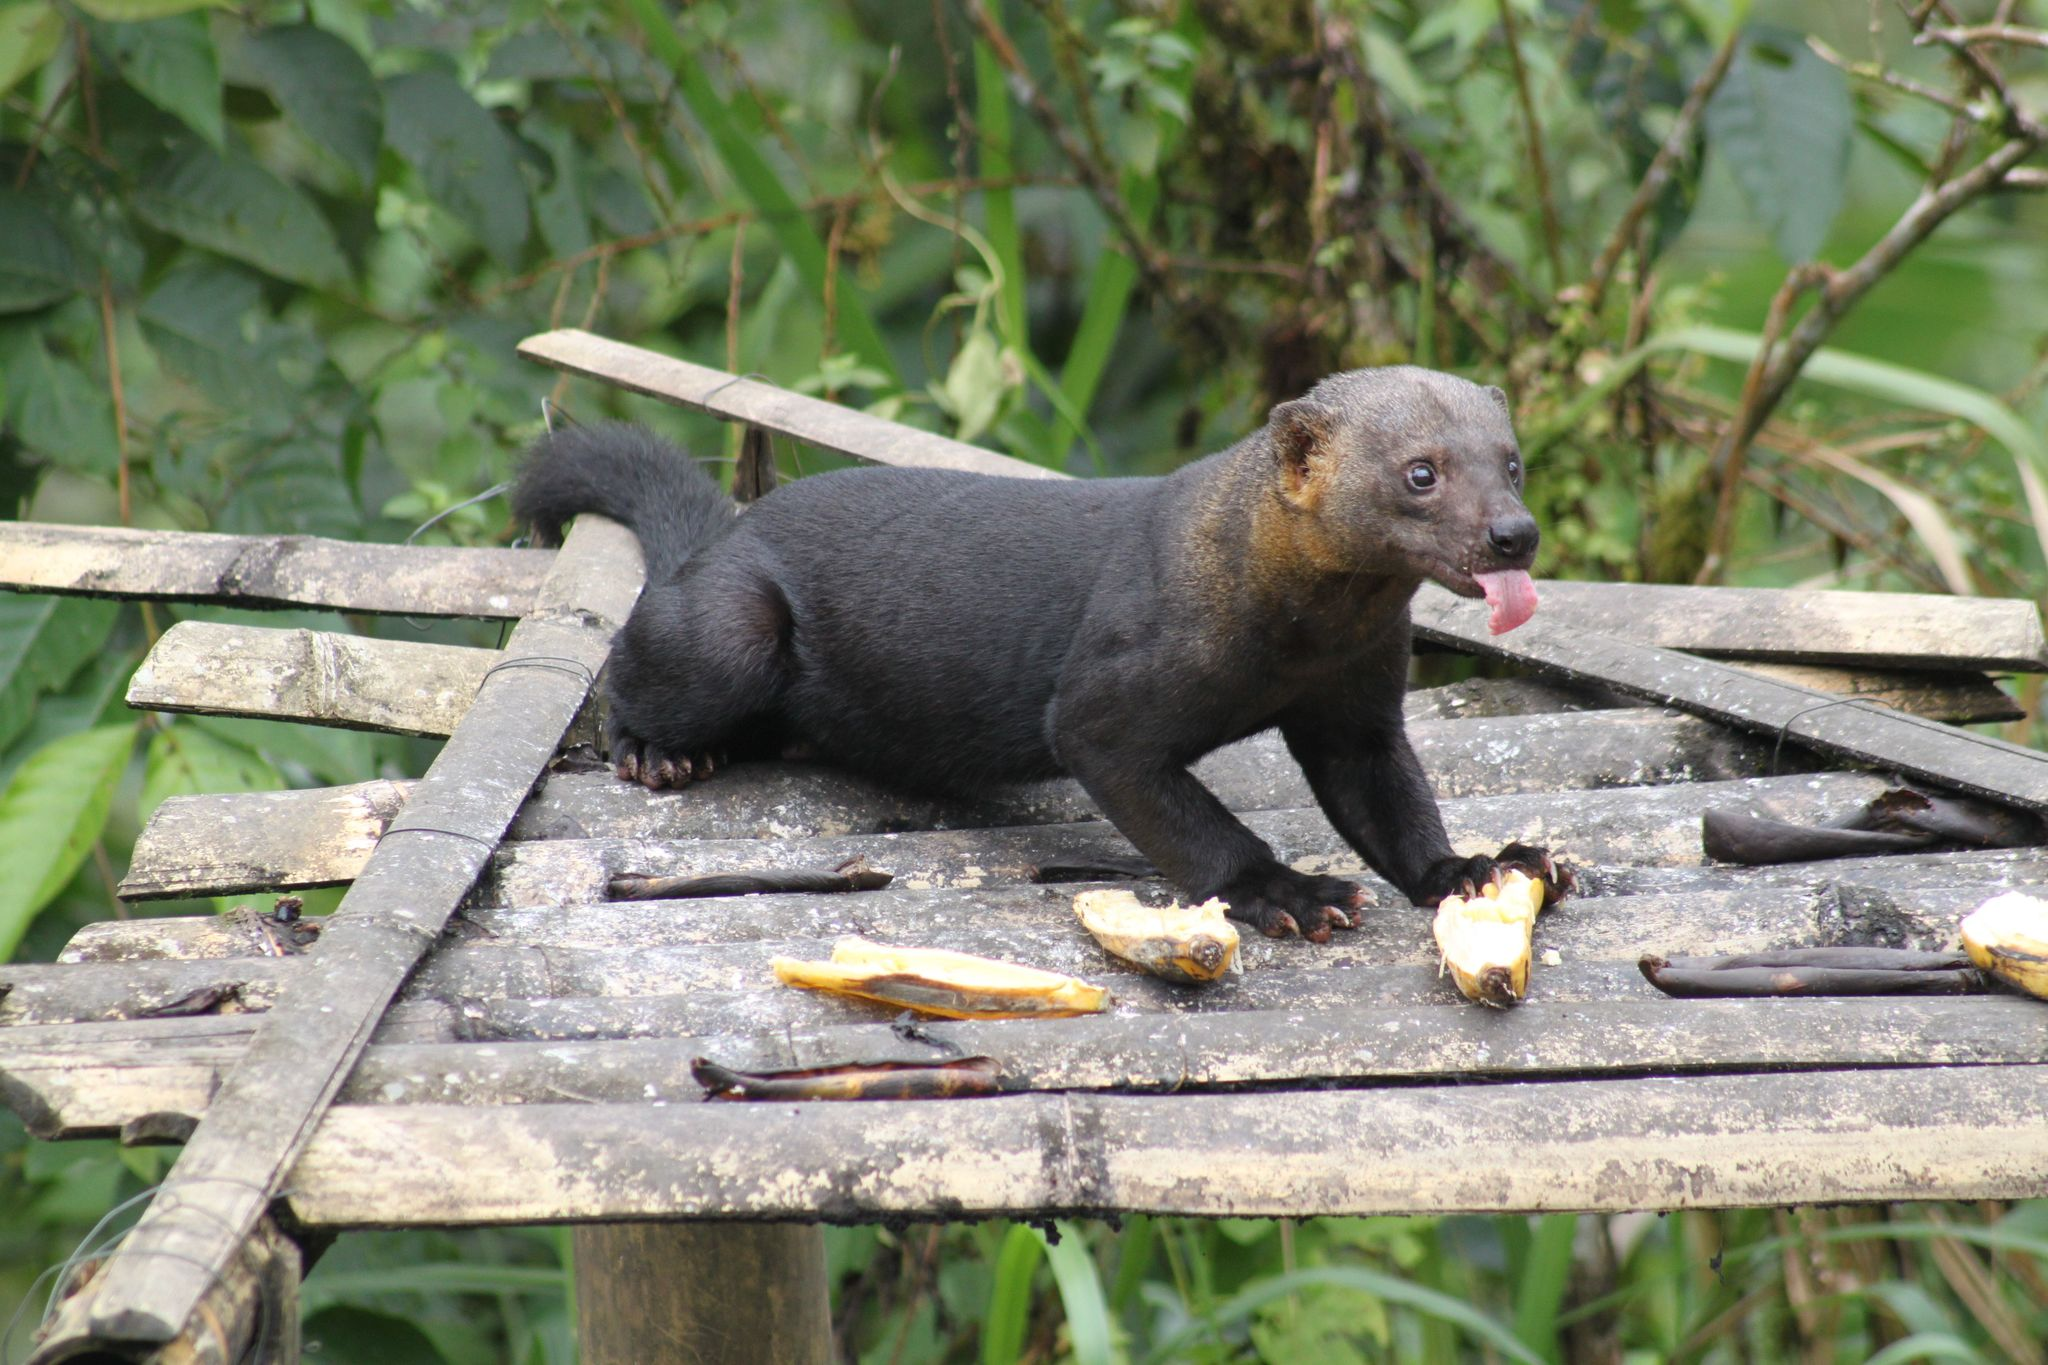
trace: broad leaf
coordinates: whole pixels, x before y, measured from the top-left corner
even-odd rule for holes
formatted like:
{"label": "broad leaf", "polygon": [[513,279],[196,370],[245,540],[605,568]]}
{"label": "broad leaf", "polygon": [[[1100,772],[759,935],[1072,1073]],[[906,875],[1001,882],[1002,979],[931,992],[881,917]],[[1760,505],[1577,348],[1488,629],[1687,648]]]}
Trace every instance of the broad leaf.
{"label": "broad leaf", "polygon": [[49,744],[25,761],[0,793],[0,962],[10,958],[36,914],[57,895],[83,862],[104,827],[113,796],[133,746],[136,724],[128,723],[79,732]]}
{"label": "broad leaf", "polygon": [[9,341],[0,351],[9,375],[8,418],[20,440],[40,457],[83,473],[106,474],[116,469],[119,457],[114,428],[115,413],[106,388],[72,361],[51,355],[33,333]]}
{"label": "broad leaf", "polygon": [[1820,249],[1841,207],[1855,116],[1844,73],[1815,55],[1796,34],[1759,24],[1747,32],[1720,88],[1707,108],[1706,121],[1712,145],[1726,158],[1754,212],[1768,227],[1779,253],[1790,262],[1810,261]]}
{"label": "broad leaf", "polygon": [[188,143],[145,173],[133,197],[135,210],[148,223],[187,242],[253,265],[281,278],[319,288],[338,288],[347,282],[348,268],[329,224],[305,192],[235,150],[223,154],[197,143]]}
{"label": "broad leaf", "polygon": [[81,667],[100,652],[113,628],[119,606],[112,602],[95,599],[0,595],[0,749],[12,743],[32,719],[39,695],[64,688]]}
{"label": "broad leaf", "polygon": [[530,213],[525,189],[510,140],[494,120],[450,74],[432,70],[411,73],[385,82],[386,133],[392,145],[416,168],[431,195],[467,226],[496,261],[507,267],[514,265],[529,233]]}
{"label": "broad leaf", "polygon": [[63,16],[49,3],[0,5],[0,94],[4,94],[23,78],[38,69],[56,50],[62,39],[65,28]]}
{"label": "broad leaf", "polygon": [[218,149],[224,141],[221,76],[217,56],[205,18],[195,13],[146,22],[111,25],[100,32],[100,41],[128,84],[159,108],[176,117]]}
{"label": "broad leaf", "polygon": [[260,288],[250,275],[208,258],[183,262],[163,278],[144,300],[139,314],[146,336],[166,366],[225,408],[262,406],[281,397],[276,370],[268,355],[244,336],[243,321],[259,302]]}
{"label": "broad leaf", "polygon": [[160,729],[149,745],[138,816],[145,820],[167,797],[200,794],[278,790],[286,785],[281,775],[257,754],[188,723],[171,723]]}
{"label": "broad leaf", "polygon": [[[78,270],[76,259],[58,223],[31,196],[0,189],[0,241],[7,245],[0,253],[0,313],[27,311],[67,298],[77,290]],[[5,11],[0,11],[0,26],[5,24]]]}
{"label": "broad leaf", "polygon": [[230,72],[235,81],[264,89],[306,136],[342,161],[362,186],[374,183],[377,155],[384,141],[384,101],[368,66],[355,49],[338,36],[309,24],[269,27],[251,35],[230,52]]}

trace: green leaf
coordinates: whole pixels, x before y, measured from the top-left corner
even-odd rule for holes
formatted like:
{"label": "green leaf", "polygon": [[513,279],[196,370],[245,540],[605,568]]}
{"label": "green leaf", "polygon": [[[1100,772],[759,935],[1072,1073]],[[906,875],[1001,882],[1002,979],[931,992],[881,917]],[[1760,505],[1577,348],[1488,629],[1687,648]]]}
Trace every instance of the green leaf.
{"label": "green leaf", "polygon": [[364,188],[374,183],[377,157],[384,141],[384,99],[368,66],[354,47],[338,36],[308,23],[270,27],[254,33],[230,51],[230,73],[238,82],[262,88],[309,139],[335,155]]}
{"label": "green leaf", "polygon": [[[0,190],[0,240],[8,245],[0,255],[0,314],[37,309],[71,296],[78,289],[78,264],[59,225],[33,197],[8,190]],[[0,10],[0,32],[4,32],[6,10]]]}
{"label": "green leaf", "polygon": [[79,8],[96,18],[113,22],[131,22],[155,19],[205,8],[229,8],[233,0],[75,0]]}
{"label": "green leaf", "polygon": [[128,761],[137,727],[133,722],[80,732],[48,744],[21,765],[0,795],[0,962],[10,958],[36,914],[54,898],[82,864],[105,825],[115,788]]}
{"label": "green leaf", "polygon": [[429,69],[396,77],[384,84],[386,133],[391,143],[419,173],[429,193],[469,228],[500,266],[514,266],[530,231],[530,212],[526,192],[510,140],[496,122],[451,75]]}
{"label": "green leaf", "polygon": [[1025,1224],[1012,1225],[1002,1243],[996,1259],[988,1306],[981,1329],[980,1358],[982,1365],[1014,1365],[1022,1353],[1032,1304],[1032,1286],[1044,1243],[1041,1235]]}
{"label": "green leaf", "polygon": [[9,419],[22,443],[43,458],[73,470],[93,474],[108,474],[116,469],[119,459],[112,403],[104,387],[74,362],[50,354],[35,334],[8,343],[3,357],[9,374]]}
{"label": "green leaf", "polygon": [[[696,58],[677,33],[674,20],[657,0],[616,0],[619,7],[637,24],[651,52],[675,75],[678,93],[710,138],[724,166],[766,220],[811,293],[822,301],[828,272],[826,249],[812,224],[712,86]],[[896,365],[851,278],[836,282],[836,321],[841,341],[870,365],[889,373],[893,382],[901,383]]]}
{"label": "green leaf", "polygon": [[1160,1364],[1189,1358],[1195,1345],[1249,1318],[1267,1304],[1314,1286],[1340,1287],[1363,1293],[1413,1310],[1462,1330],[1469,1337],[1521,1365],[1543,1365],[1542,1358],[1520,1343],[1510,1332],[1462,1299],[1383,1272],[1352,1266],[1311,1267],[1260,1279],[1154,1346],[1145,1360]]}
{"label": "green leaf", "polygon": [[119,608],[116,603],[96,599],[0,595],[0,748],[5,748],[26,728],[35,712],[38,697],[63,689],[85,664],[97,656],[111,634]]}
{"label": "green leaf", "polygon": [[180,263],[159,281],[142,303],[138,316],[153,349],[169,369],[195,385],[223,409],[253,408],[283,397],[270,356],[244,336],[243,321],[260,302],[260,287],[251,275],[210,258],[193,258]]}
{"label": "green leaf", "polygon": [[1051,1266],[1067,1321],[1070,1347],[1077,1365],[1109,1365],[1124,1360],[1114,1338],[1105,1293],[1088,1243],[1076,1224],[1061,1219],[1056,1225],[1060,1238],[1055,1244],[1034,1228],[1031,1234],[1044,1244],[1046,1257]]}
{"label": "green leaf", "polygon": [[194,13],[154,21],[113,25],[101,31],[99,39],[127,83],[157,107],[181,120],[218,150],[223,144],[222,86],[218,59],[205,18]]}
{"label": "green leaf", "polygon": [[135,210],[148,223],[187,242],[246,263],[283,279],[323,289],[337,289],[347,284],[349,271],[331,227],[307,193],[237,151],[219,152],[198,143],[187,143],[145,172],[133,199]]}
{"label": "green leaf", "polygon": [[145,820],[168,796],[277,790],[287,785],[281,775],[259,755],[190,724],[172,723],[159,730],[149,745],[138,816]]}
{"label": "green leaf", "polygon": [[1758,24],[1746,34],[1722,84],[1707,109],[1706,122],[1713,146],[1726,158],[1755,214],[1768,226],[1779,253],[1793,263],[1811,260],[1821,247],[1841,207],[1855,118],[1845,74],[1813,53],[1796,33]]}
{"label": "green leaf", "polygon": [[57,50],[64,33],[64,18],[52,5],[45,2],[0,6],[0,94],[4,94],[22,79],[36,70]]}
{"label": "green leaf", "polygon": [[972,441],[988,428],[1008,392],[1017,385],[1008,377],[996,336],[985,327],[977,327],[969,332],[949,367],[944,383],[934,390],[934,397],[957,422],[957,440]]}
{"label": "green leaf", "polygon": [[1515,1329],[1518,1340],[1555,1362],[1562,1359],[1557,1320],[1568,1288],[1578,1219],[1569,1213],[1538,1217],[1531,1235],[1515,1293]]}

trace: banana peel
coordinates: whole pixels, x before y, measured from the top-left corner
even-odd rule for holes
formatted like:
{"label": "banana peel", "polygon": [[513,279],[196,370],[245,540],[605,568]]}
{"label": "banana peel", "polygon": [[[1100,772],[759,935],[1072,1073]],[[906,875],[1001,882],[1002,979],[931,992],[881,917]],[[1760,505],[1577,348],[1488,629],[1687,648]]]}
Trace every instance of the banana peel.
{"label": "banana peel", "polygon": [[2048,999],[2048,901],[2014,890],[1987,900],[1961,922],[1962,945],[1976,967],[2036,997]]}
{"label": "banana peel", "polygon": [[1107,952],[1153,975],[1182,984],[1202,984],[1218,979],[1236,964],[1240,940],[1237,928],[1225,918],[1225,903],[1213,898],[1197,906],[1184,906],[1177,902],[1165,907],[1145,906],[1126,890],[1095,890],[1077,894],[1072,905],[1082,925]]}
{"label": "banana peel", "polygon": [[1497,882],[1488,884],[1474,897],[1447,896],[1440,902],[1434,922],[1434,934],[1441,952],[1443,968],[1449,972],[1461,993],[1471,1000],[1499,1008],[1518,1004],[1527,994],[1533,926],[1545,898],[1543,882],[1511,869]]}
{"label": "banana peel", "polygon": [[818,962],[776,957],[769,964],[782,984],[867,999],[948,1018],[981,1019],[1070,1016],[1105,1011],[1111,998],[1105,989],[1056,972],[948,950],[885,946],[857,938],[839,939],[828,962]]}

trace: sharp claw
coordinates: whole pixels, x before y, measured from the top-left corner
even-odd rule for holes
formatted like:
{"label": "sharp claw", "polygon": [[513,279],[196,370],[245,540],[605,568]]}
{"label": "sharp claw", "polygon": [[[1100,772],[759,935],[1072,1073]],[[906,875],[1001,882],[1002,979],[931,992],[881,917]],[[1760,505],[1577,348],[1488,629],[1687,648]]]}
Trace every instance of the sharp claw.
{"label": "sharp claw", "polygon": [[1261,927],[1263,933],[1268,937],[1283,938],[1296,935],[1300,932],[1297,923],[1292,915],[1282,911],[1275,917],[1269,918]]}

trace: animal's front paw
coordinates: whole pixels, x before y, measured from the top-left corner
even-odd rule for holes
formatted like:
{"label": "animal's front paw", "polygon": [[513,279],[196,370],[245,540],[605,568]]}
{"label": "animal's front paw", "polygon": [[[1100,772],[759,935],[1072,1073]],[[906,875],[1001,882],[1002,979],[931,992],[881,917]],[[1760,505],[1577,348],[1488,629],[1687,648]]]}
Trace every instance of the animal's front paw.
{"label": "animal's front paw", "polygon": [[1245,872],[1214,894],[1227,902],[1229,916],[1246,922],[1269,938],[1298,935],[1314,943],[1327,943],[1334,929],[1355,929],[1360,921],[1356,912],[1366,903],[1365,891],[1355,883],[1337,877],[1303,874],[1275,864]]}
{"label": "animal's front paw", "polygon": [[614,730],[609,735],[608,746],[615,773],[621,780],[637,782],[651,790],[682,787],[709,777],[715,772],[718,760],[709,751],[692,756],[685,753],[676,753],[624,731]]}
{"label": "animal's front paw", "polygon": [[1575,877],[1570,867],[1555,860],[1547,849],[1513,842],[1492,856],[1448,857],[1433,864],[1423,876],[1412,898],[1417,905],[1433,908],[1448,895],[1475,896],[1484,885],[1497,881],[1506,871],[1517,870],[1544,883],[1546,907],[1566,897],[1575,889]]}

